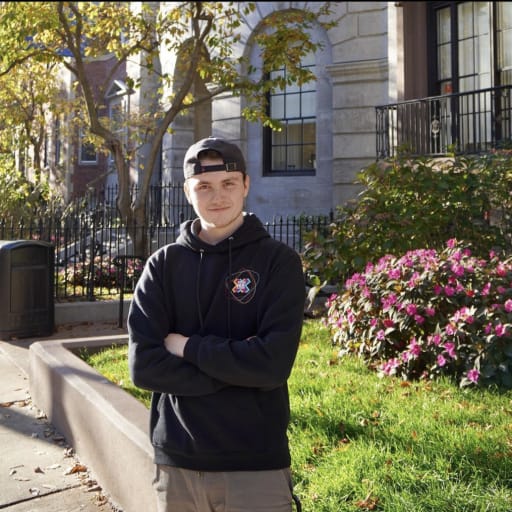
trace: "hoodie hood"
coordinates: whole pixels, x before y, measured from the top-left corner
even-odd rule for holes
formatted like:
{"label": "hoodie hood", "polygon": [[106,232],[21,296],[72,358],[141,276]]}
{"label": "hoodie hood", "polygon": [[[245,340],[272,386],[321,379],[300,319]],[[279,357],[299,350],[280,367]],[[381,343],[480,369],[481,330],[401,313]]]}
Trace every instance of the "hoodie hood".
{"label": "hoodie hood", "polygon": [[180,234],[176,241],[177,244],[197,252],[202,251],[209,253],[224,253],[264,238],[269,238],[270,235],[261,222],[253,213],[244,213],[244,222],[233,234],[215,245],[211,245],[201,240],[198,235],[200,223],[200,219],[188,220],[181,224],[180,229]]}

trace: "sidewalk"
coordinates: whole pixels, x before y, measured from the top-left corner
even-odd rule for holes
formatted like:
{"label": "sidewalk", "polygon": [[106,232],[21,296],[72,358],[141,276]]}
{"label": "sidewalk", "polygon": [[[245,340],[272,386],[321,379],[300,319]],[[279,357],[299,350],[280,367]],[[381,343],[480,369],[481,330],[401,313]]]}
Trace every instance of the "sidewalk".
{"label": "sidewalk", "polygon": [[[28,350],[32,342],[41,341],[42,337],[9,341],[0,341],[0,510],[14,512],[111,512],[116,510],[109,502],[107,497],[86,467],[78,460],[62,435],[47,421],[45,416],[30,399],[28,388]],[[73,335],[69,330],[47,339]],[[83,328],[79,331],[83,336]]]}

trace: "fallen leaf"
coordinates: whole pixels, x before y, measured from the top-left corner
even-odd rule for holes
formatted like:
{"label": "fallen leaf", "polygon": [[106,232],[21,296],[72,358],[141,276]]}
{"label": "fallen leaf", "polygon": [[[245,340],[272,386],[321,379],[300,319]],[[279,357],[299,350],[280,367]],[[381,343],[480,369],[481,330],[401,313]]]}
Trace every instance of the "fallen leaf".
{"label": "fallen leaf", "polygon": [[75,464],[74,466],[67,469],[64,474],[66,475],[79,473],[80,472],[85,472],[87,471],[87,467],[85,465],[79,464]]}
{"label": "fallen leaf", "polygon": [[34,496],[38,496],[40,494],[40,490],[39,489],[34,487],[35,488],[29,488],[29,492]]}
{"label": "fallen leaf", "polygon": [[35,468],[34,471],[36,473],[40,473],[44,474],[44,472],[39,466]]}
{"label": "fallen leaf", "polygon": [[366,510],[371,511],[371,510],[375,510],[380,500],[376,497],[371,497],[371,495],[368,495],[364,500],[360,500],[356,502],[356,507]]}
{"label": "fallen leaf", "polygon": [[64,457],[72,457],[74,455],[74,451],[72,447],[69,447],[64,450]]}

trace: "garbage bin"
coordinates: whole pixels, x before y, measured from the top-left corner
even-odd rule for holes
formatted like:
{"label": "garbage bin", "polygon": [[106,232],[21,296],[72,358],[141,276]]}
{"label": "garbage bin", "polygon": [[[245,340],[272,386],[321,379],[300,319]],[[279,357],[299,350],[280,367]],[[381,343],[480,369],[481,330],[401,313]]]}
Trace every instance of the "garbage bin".
{"label": "garbage bin", "polygon": [[0,242],[0,339],[17,338],[36,336],[50,336],[54,330],[54,299],[53,294],[54,264],[54,246],[50,243],[42,241],[20,240]]}

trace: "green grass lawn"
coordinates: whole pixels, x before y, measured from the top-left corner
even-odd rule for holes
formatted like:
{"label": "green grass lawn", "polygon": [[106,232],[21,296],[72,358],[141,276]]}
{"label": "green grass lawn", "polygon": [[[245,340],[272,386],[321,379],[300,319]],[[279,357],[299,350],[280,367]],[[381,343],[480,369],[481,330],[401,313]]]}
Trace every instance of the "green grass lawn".
{"label": "green grass lawn", "polygon": [[[370,511],[403,512],[512,512],[512,392],[460,389],[447,381],[410,383],[391,378],[380,379],[354,358],[338,360],[329,340],[328,333],[319,320],[306,320],[296,363],[289,381],[292,415],[289,431],[295,489],[303,504],[303,512],[343,512]],[[149,394],[133,387],[128,377],[125,346],[83,357],[102,374],[127,390],[149,405]]]}

